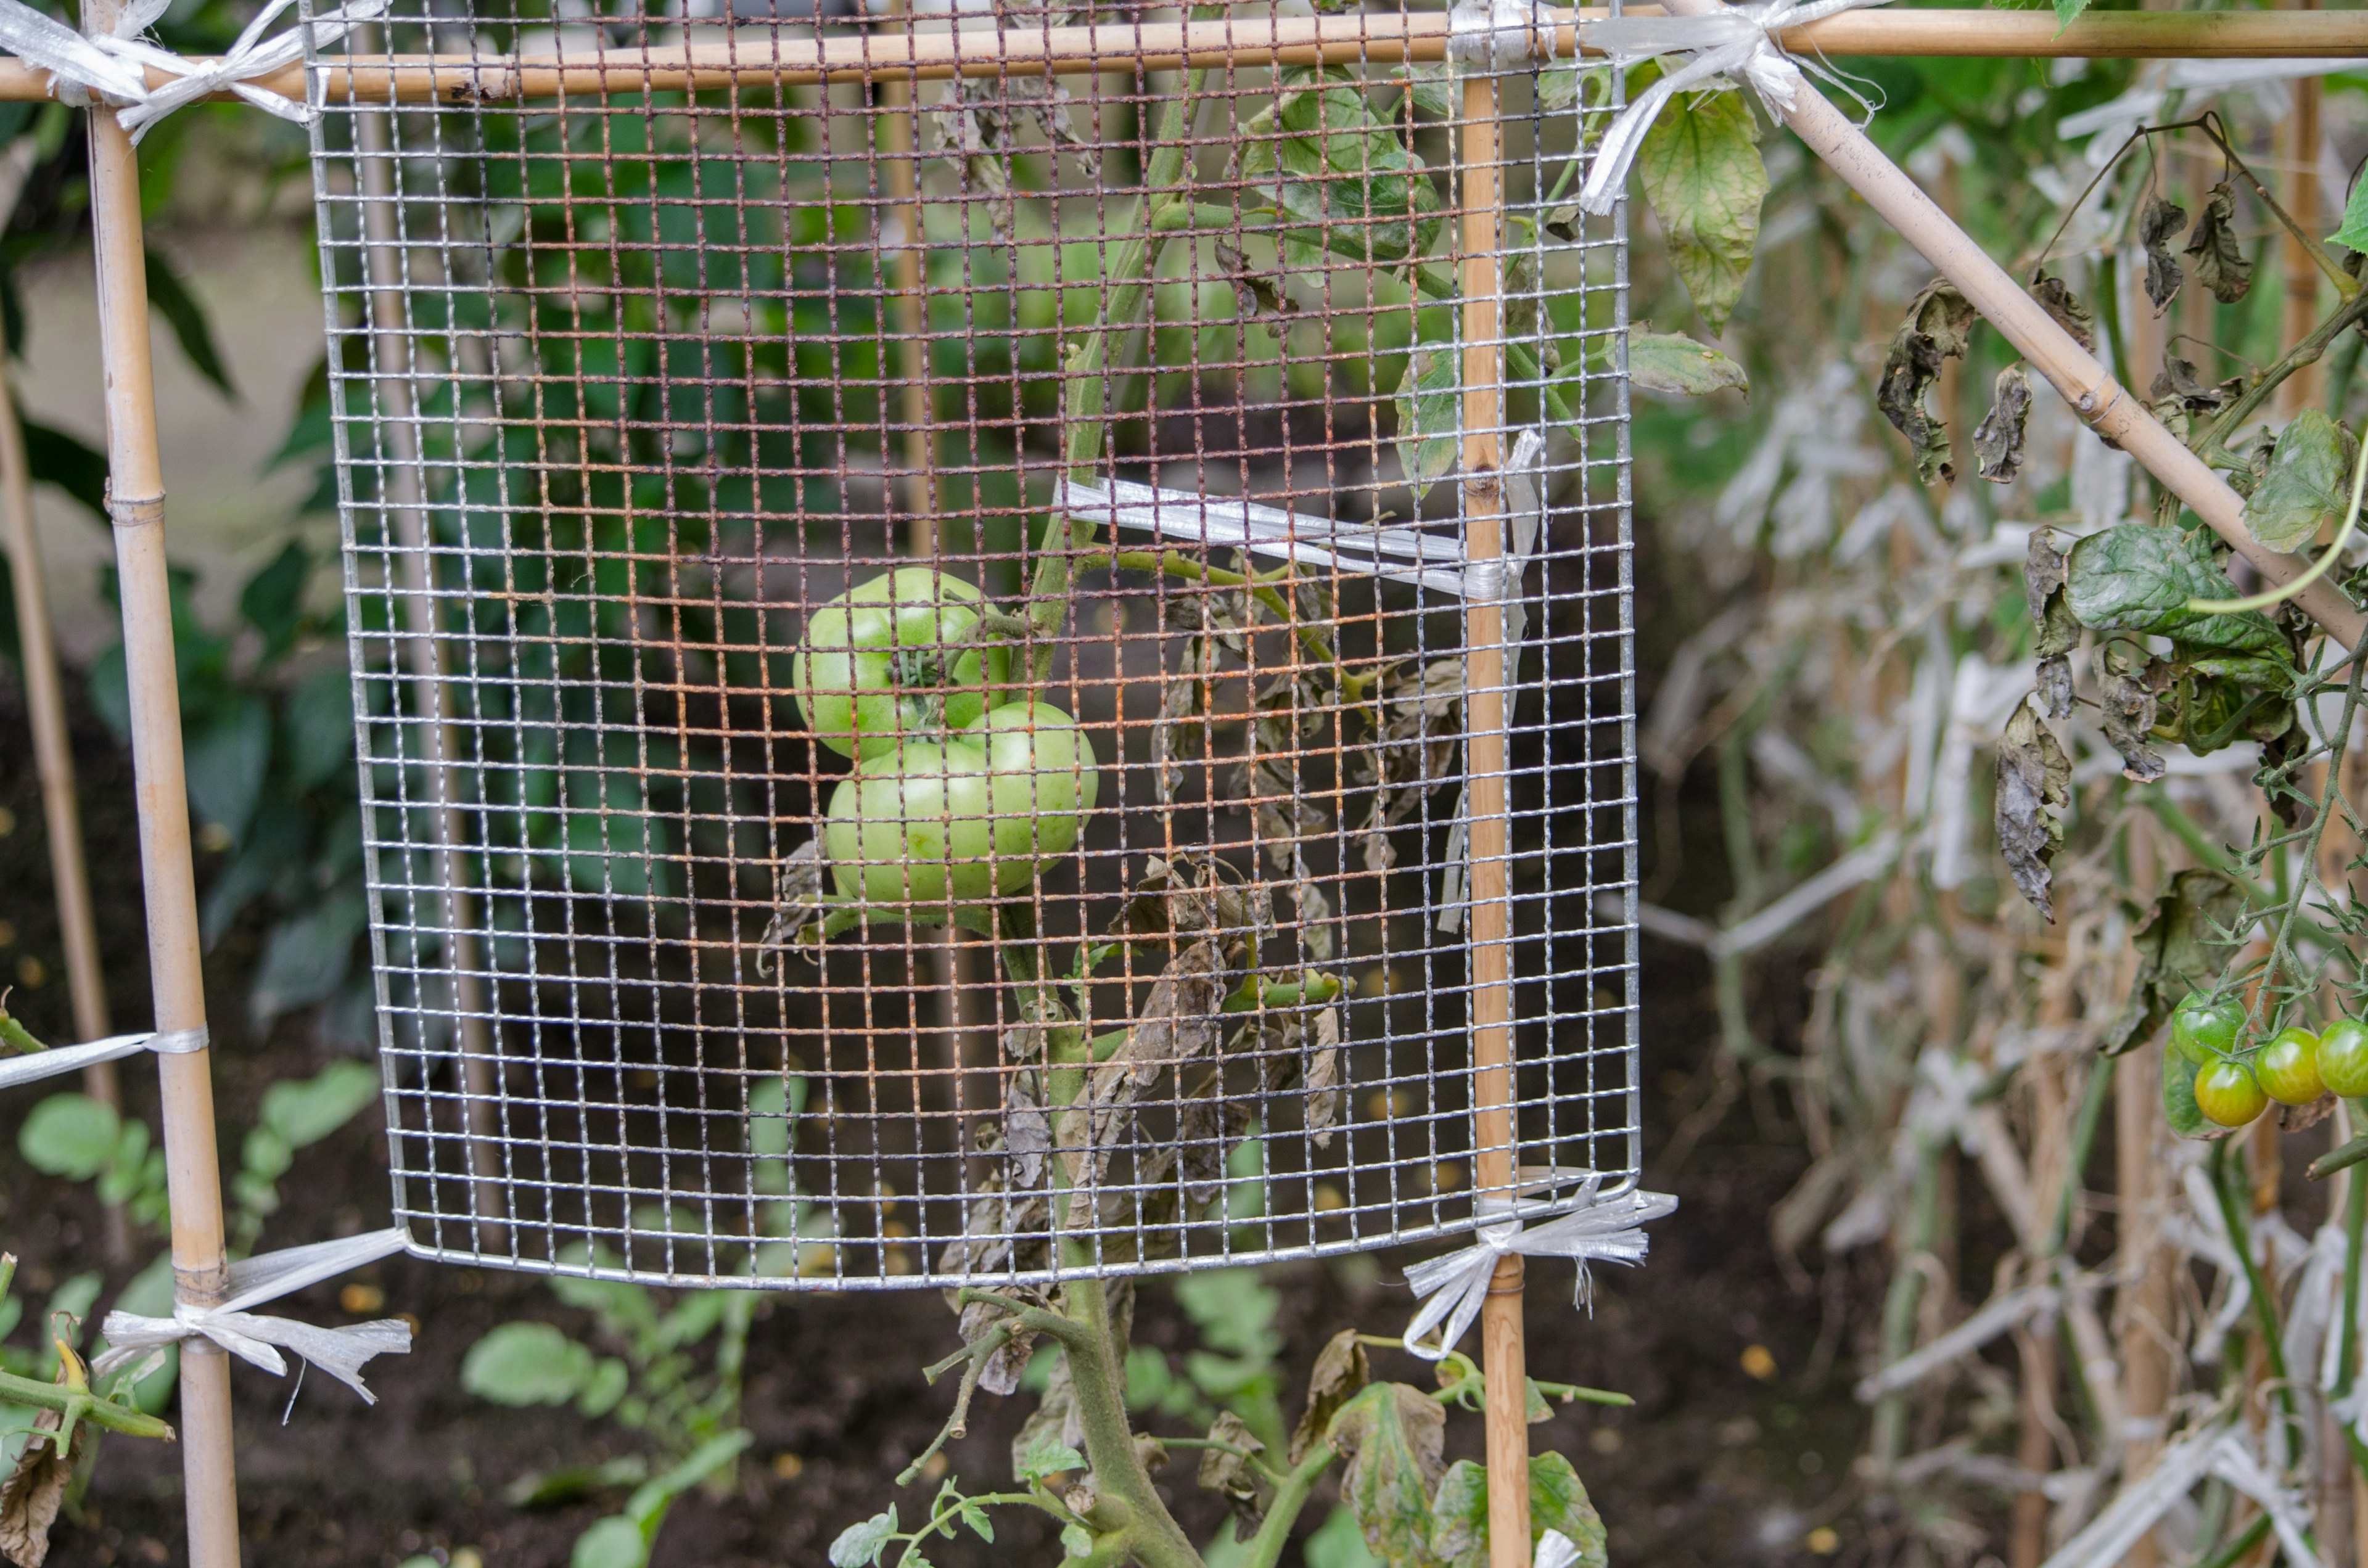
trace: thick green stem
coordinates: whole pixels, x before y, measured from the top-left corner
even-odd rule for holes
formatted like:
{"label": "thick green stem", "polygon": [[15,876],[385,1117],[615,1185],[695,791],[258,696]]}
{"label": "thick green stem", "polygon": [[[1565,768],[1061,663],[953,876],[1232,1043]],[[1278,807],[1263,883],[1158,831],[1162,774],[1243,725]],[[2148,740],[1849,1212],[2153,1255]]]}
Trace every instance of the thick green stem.
{"label": "thick green stem", "polygon": [[1296,1519],[1304,1507],[1315,1485],[1337,1456],[1329,1442],[1318,1443],[1281,1482],[1260,1526],[1239,1560],[1237,1568],[1276,1568]]}
{"label": "thick green stem", "polygon": [[172,1439],[176,1435],[170,1424],[134,1409],[111,1403],[87,1391],[0,1372],[0,1402],[57,1411],[74,1419],[135,1437]]}
{"label": "thick green stem", "polygon": [[1063,1289],[1063,1314],[1079,1332],[1064,1343],[1073,1395],[1096,1485],[1106,1494],[1124,1504],[1133,1515],[1129,1530],[1133,1553],[1144,1568],[1204,1568],[1199,1553],[1165,1507],[1143,1463],[1124,1406],[1124,1379],[1115,1353],[1115,1340],[1103,1284],[1098,1278],[1073,1280]]}
{"label": "thick green stem", "polygon": [[2298,369],[2317,362],[2341,334],[2368,316],[2368,290],[2346,299],[2340,308],[2267,369],[2210,426],[2207,433],[2189,444],[2209,459],[2241,467],[2225,449],[2225,443],[2274,392],[2279,386]]}

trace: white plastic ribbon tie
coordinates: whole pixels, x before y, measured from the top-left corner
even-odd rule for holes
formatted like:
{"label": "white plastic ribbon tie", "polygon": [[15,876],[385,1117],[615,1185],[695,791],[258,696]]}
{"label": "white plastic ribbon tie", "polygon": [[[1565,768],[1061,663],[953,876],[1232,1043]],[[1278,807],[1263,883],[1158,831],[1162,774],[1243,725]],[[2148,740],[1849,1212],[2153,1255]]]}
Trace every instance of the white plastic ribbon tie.
{"label": "white plastic ribbon tie", "polygon": [[1451,9],[1447,55],[1461,69],[1482,72],[1503,72],[1554,57],[1556,21],[1535,0],[1457,0]]}
{"label": "white plastic ribbon tie", "polygon": [[[318,112],[309,97],[296,100],[252,84],[298,62],[304,53],[304,33],[296,28],[265,40],[262,34],[293,5],[295,0],[274,0],[258,13],[222,57],[206,61],[185,59],[138,37],[164,13],[169,0],[142,0],[121,12],[113,35],[85,36],[19,0],[0,0],[0,45],[28,65],[52,74],[51,90],[63,101],[85,108],[93,97],[118,106],[118,119],[136,145],[151,125],[188,104],[225,91],[283,119],[308,124]],[[381,17],[390,0],[354,0],[313,17],[313,36],[320,46],[335,42],[354,24]],[[167,74],[174,79],[153,90],[147,82],[150,68]]]}
{"label": "white plastic ribbon tie", "polygon": [[[1607,215],[1624,190],[1629,169],[1656,118],[1675,95],[1726,76],[1748,83],[1777,118],[1796,107],[1803,78],[1799,64],[1776,42],[1775,34],[1850,9],[1883,4],[1886,0],[1753,0],[1705,17],[1617,17],[1582,25],[1583,37],[1623,66],[1644,59],[1683,53],[1691,58],[1665,74],[1615,118],[1598,146],[1578,201],[1584,211]],[[1810,68],[1831,79],[1831,74],[1814,65]]]}
{"label": "white plastic ribbon tie", "polygon": [[382,1320],[327,1328],[246,1311],[302,1288],[404,1250],[408,1238],[401,1228],[389,1229],[269,1254],[230,1265],[228,1297],[217,1307],[177,1306],[169,1319],[110,1311],[101,1327],[109,1347],[91,1364],[95,1378],[104,1379],[155,1349],[192,1337],[203,1337],[274,1375],[286,1375],[286,1362],[274,1346],[286,1349],[353,1388],[368,1403],[377,1403],[359,1377],[361,1366],[379,1354],[406,1354],[411,1347],[412,1327],[402,1320]]}
{"label": "white plastic ribbon tie", "polygon": [[93,1064],[119,1060],[146,1051],[163,1054],[184,1054],[204,1050],[210,1042],[207,1029],[202,1027],[194,1029],[126,1034],[81,1044],[0,1059],[0,1090],[74,1072]]}
{"label": "white plastic ribbon tie", "polygon": [[1260,504],[1114,479],[1107,483],[1081,483],[1064,478],[1055,488],[1053,508],[1078,520],[1145,532],[1186,544],[1242,549],[1253,554],[1409,583],[1465,598],[1496,598],[1504,581],[1503,567],[1496,562],[1467,563],[1461,540],[1406,526],[1385,527],[1311,517]]}
{"label": "white plastic ribbon tie", "polygon": [[1543,1532],[1536,1545],[1531,1568],[1576,1568],[1581,1554],[1576,1543],[1559,1530],[1549,1528]]}
{"label": "white plastic ribbon tie", "polygon": [[[1600,1195],[1600,1176],[1588,1176],[1565,1210],[1525,1228],[1520,1206],[1508,1199],[1482,1198],[1475,1208],[1482,1221],[1474,1244],[1409,1268],[1406,1279],[1420,1303],[1403,1337],[1406,1349],[1426,1359],[1443,1360],[1477,1317],[1498,1261],[1508,1256],[1569,1258],[1577,1266],[1574,1304],[1591,1306],[1590,1263],[1642,1264],[1649,1247],[1644,1225],[1676,1210],[1675,1197],[1632,1187],[1608,1196]],[[1435,1344],[1428,1340],[1434,1329],[1440,1331]]]}

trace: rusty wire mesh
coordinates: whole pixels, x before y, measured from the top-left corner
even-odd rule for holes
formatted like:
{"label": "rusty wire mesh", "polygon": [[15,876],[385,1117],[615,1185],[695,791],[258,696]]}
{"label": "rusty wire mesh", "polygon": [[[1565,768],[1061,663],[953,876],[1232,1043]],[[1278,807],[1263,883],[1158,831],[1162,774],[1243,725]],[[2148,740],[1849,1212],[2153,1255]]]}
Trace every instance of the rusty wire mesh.
{"label": "rusty wire mesh", "polygon": [[[950,23],[749,6],[705,17],[527,14],[404,0],[389,21],[313,56],[322,82],[385,50],[443,56],[433,103],[332,103],[313,143],[396,1219],[424,1255],[685,1284],[843,1287],[1162,1268],[1370,1248],[1471,1227],[1474,1128],[1460,812],[1465,604],[1500,587],[1526,610],[1510,714],[1518,1156],[1541,1199],[1637,1170],[1624,228],[1573,211],[1583,134],[1618,97],[1611,73],[1530,63],[1501,73],[1504,449],[1543,497],[1536,561],[1511,575],[1465,568],[1458,505],[1461,88],[1449,65],[1139,72],[1121,54],[1089,74],[780,84],[761,62],[822,37],[939,37]],[[726,87],[507,97],[510,55],[631,61],[727,40],[746,69]],[[920,614],[925,631],[885,655],[887,700],[826,717],[830,601],[902,567],[874,597]],[[989,773],[985,824],[948,732],[1019,702],[1020,769]],[[964,14],[962,33],[1177,17],[1124,6]],[[1130,332],[1123,284],[1138,242],[1157,275],[1149,337]],[[869,788],[868,805],[821,854],[834,801]]]}

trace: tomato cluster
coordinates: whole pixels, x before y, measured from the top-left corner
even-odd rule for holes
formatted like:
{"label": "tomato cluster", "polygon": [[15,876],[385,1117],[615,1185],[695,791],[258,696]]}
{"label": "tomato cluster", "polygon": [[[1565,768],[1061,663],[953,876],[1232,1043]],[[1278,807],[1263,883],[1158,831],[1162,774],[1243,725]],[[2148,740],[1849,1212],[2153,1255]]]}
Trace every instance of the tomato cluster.
{"label": "tomato cluster", "polygon": [[814,612],[791,672],[796,700],[818,741],[857,763],[832,796],[821,835],[839,893],[884,915],[916,924],[943,924],[957,904],[973,904],[1025,887],[1041,863],[1074,849],[1097,798],[1099,780],[1093,748],[1069,714],[1011,687],[1011,650],[975,634],[994,608],[969,584],[929,568],[907,567],[861,584]]}
{"label": "tomato cluster", "polygon": [[2280,1029],[2269,1041],[2248,1051],[2239,1049],[2247,1014],[2240,1001],[2196,992],[2180,1005],[2170,1020],[2173,1049],[2197,1068],[2192,1085],[2197,1108],[2207,1119],[2225,1128],[2241,1127],[2259,1118],[2271,1101],[2287,1106],[2307,1106],[2329,1092],[2345,1098],[2368,1096],[2368,1025],[2340,1017],[2319,1033],[2295,1025]]}

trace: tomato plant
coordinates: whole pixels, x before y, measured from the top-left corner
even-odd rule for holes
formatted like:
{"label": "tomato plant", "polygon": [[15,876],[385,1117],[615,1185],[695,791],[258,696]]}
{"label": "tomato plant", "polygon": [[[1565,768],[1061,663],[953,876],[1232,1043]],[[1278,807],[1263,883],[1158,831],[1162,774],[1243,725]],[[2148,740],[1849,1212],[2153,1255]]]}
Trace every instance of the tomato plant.
{"label": "tomato plant", "polygon": [[2346,1017],[2330,1023],[2319,1038],[2317,1064],[2326,1088],[2340,1096],[2348,1098],[2368,1096],[2368,1026]]}
{"label": "tomato plant", "polygon": [[2241,1004],[2233,998],[2214,999],[2202,991],[2192,993],[2172,1015],[2170,1041],[2181,1053],[2200,1066],[2234,1051],[2247,1016]]}

